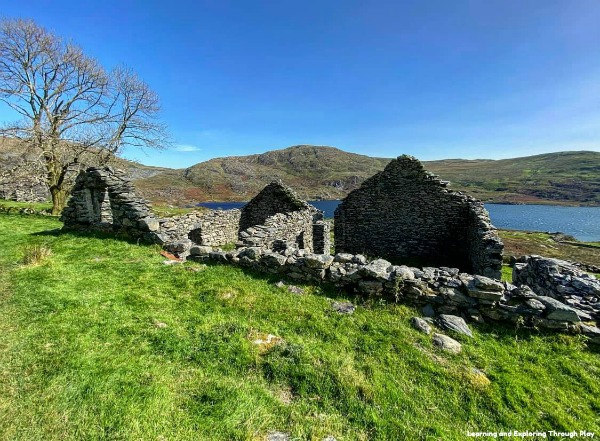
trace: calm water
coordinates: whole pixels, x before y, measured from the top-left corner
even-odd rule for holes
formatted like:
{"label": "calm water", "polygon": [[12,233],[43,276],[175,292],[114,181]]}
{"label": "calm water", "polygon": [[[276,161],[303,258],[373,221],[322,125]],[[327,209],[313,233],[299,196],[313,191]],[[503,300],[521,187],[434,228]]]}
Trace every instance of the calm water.
{"label": "calm water", "polygon": [[[497,228],[533,231],[562,232],[573,236],[582,241],[600,241],[600,207],[569,207],[546,205],[517,205],[485,204],[485,208],[489,211],[492,222]],[[340,201],[335,199],[326,201],[308,201],[317,208],[324,211],[326,217],[333,217],[335,209]],[[197,204],[212,209],[227,209],[240,208],[246,203],[242,202],[213,202]]]}

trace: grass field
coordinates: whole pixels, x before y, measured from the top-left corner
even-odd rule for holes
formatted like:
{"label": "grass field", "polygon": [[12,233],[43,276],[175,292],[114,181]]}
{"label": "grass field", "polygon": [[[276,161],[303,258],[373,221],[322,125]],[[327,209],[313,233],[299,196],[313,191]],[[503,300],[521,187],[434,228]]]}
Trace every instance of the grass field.
{"label": "grass field", "polygon": [[[340,440],[466,440],[466,431],[533,430],[589,430],[600,434],[600,354],[577,336],[566,336],[491,325],[473,325],[474,339],[463,339],[463,353],[450,356],[435,349],[430,338],[410,328],[409,318],[417,313],[409,307],[372,300],[367,301],[324,287],[308,287],[302,296],[273,285],[278,281],[230,267],[193,264],[164,265],[156,247],[139,245],[107,237],[56,233],[61,224],[54,218],[0,214],[0,427],[1,440],[261,440],[274,431],[289,433],[294,440],[322,440],[328,435]],[[349,299],[359,306],[352,316],[341,316],[331,310],[332,299]],[[269,333],[282,339],[277,345],[253,344]]]}

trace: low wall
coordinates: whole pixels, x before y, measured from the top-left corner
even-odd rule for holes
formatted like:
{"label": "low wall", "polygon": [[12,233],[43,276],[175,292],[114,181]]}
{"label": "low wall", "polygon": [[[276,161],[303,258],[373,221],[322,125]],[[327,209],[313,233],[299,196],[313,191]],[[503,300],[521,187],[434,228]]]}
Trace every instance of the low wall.
{"label": "low wall", "polygon": [[242,245],[266,248],[271,248],[274,240],[283,240],[295,244],[299,248],[304,248],[309,250],[313,250],[313,211],[305,208],[304,210],[281,213],[277,213],[265,219],[263,225],[254,225],[245,229],[239,233],[239,238]]}
{"label": "low wall", "polygon": [[560,260],[533,255],[522,257],[520,262],[515,263],[513,267],[513,282],[517,285],[525,285],[541,295],[552,297],[570,306],[586,312],[596,319],[600,319],[600,280],[596,279],[570,263]]}
{"label": "low wall", "polygon": [[240,217],[241,212],[237,209],[231,210],[200,211],[188,213],[183,215],[159,219],[159,228],[161,239],[165,243],[182,240],[189,239],[194,243],[199,245],[218,246],[237,242]]}
{"label": "low wall", "polygon": [[595,327],[594,320],[600,319],[598,312],[592,313],[569,305],[547,295],[539,295],[526,286],[517,286],[482,276],[463,273],[455,268],[418,268],[394,265],[382,258],[368,262],[365,256],[345,253],[339,253],[335,255],[308,253],[304,250],[280,247],[278,252],[257,247],[244,247],[230,252],[212,251],[207,247],[193,247],[189,258],[198,261],[208,260],[242,266],[262,272],[279,275],[302,282],[330,283],[369,296],[376,296],[421,307],[428,315],[447,314],[459,315],[477,322],[491,320],[532,327],[551,329],[563,332],[581,332],[600,342],[600,330]]}

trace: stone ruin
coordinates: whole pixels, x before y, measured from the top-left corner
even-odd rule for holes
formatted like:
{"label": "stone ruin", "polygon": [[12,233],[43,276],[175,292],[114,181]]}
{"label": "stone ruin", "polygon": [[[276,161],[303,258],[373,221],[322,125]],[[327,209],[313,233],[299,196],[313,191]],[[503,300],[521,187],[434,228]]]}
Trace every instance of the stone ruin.
{"label": "stone ruin", "polygon": [[418,160],[409,156],[401,156],[389,163],[383,171],[364,181],[361,187],[351,192],[340,204],[336,210],[334,227],[336,251],[382,257],[397,263],[404,263],[416,266],[445,266],[456,267],[465,272],[482,275],[500,280],[501,273],[503,244],[491,224],[488,214],[481,202],[460,192],[454,192],[447,188],[449,183],[426,171]]}
{"label": "stone ruin", "polygon": [[[514,284],[499,282],[502,244],[494,232],[481,203],[460,193],[451,192],[439,178],[425,172],[414,158],[400,157],[348,196],[337,211],[335,232],[340,234],[339,245],[344,251],[354,250],[351,238],[358,240],[360,251],[379,252],[394,259],[417,257],[448,262],[445,267],[398,265],[381,258],[369,258],[357,251],[330,253],[328,222],[323,222],[323,213],[298,198],[292,190],[277,182],[267,186],[241,210],[194,212],[170,218],[157,218],[152,215],[146,202],[135,195],[133,187],[123,173],[107,168],[91,168],[79,175],[72,195],[62,217],[65,229],[112,229],[155,243],[183,258],[231,264],[302,282],[326,283],[367,296],[373,296],[406,303],[422,308],[423,314],[429,316],[454,314],[478,322],[490,320],[526,326],[581,333],[600,345],[600,330],[594,324],[600,317],[600,283],[568,263],[533,256],[521,259],[514,267]],[[235,249],[224,251],[219,247],[235,242]],[[437,232],[442,236],[438,241],[434,236]],[[419,234],[419,227],[423,228],[423,238]],[[404,216],[410,221],[395,219]]]}
{"label": "stone ruin", "polygon": [[159,244],[181,257],[187,257],[192,246],[224,246],[230,244],[271,248],[276,240],[285,245],[321,253],[330,253],[329,224],[323,221],[323,213],[301,199],[289,188],[279,182],[274,182],[265,187],[260,193],[241,209],[200,211],[167,218],[158,218],[151,213],[149,203],[137,196],[133,185],[124,172],[104,167],[100,168],[89,168],[78,175],[71,196],[61,218],[65,229],[88,229],[124,232],[132,237]]}
{"label": "stone ruin", "polygon": [[90,168],[79,174],[76,180],[67,205],[63,210],[61,220],[64,224],[64,228],[69,229],[124,230],[134,237],[145,237],[148,241],[153,241],[153,232],[158,229],[158,223],[150,210],[149,204],[143,199],[135,195],[135,188],[124,172],[107,167],[101,168]]}

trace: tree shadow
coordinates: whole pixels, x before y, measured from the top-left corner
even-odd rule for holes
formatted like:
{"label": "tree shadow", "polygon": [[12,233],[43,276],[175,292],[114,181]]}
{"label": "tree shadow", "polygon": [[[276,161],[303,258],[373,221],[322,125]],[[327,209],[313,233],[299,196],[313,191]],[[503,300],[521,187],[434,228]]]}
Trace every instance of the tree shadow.
{"label": "tree shadow", "polygon": [[118,231],[102,230],[64,230],[61,228],[56,228],[51,230],[47,230],[31,233],[32,236],[49,236],[54,237],[67,236],[72,236],[80,238],[109,239],[118,240],[127,243],[137,245],[144,245],[151,246],[153,244],[140,238],[136,238],[131,236],[126,233]]}

